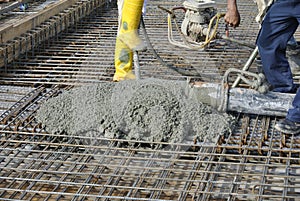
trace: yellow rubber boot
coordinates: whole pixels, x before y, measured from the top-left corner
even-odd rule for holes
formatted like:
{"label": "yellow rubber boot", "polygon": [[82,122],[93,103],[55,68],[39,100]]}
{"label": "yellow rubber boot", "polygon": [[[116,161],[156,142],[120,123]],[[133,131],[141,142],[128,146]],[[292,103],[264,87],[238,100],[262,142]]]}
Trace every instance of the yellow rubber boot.
{"label": "yellow rubber boot", "polygon": [[115,65],[115,73],[113,79],[113,81],[119,81],[129,79],[135,79],[135,76],[132,71],[133,59],[133,53],[131,49],[125,44],[117,38],[116,42],[115,55],[115,61],[114,59]]}
{"label": "yellow rubber boot", "polygon": [[135,75],[132,73],[133,57],[133,51],[141,51],[146,49],[146,45],[140,38],[137,32],[141,17],[144,0],[124,0],[119,2],[119,15],[122,17],[119,20],[119,24],[118,35],[116,40],[115,55],[115,67],[116,69],[113,80],[118,81],[126,79],[135,79]]}
{"label": "yellow rubber boot", "polygon": [[142,51],[146,49],[146,45],[145,44],[140,38],[138,35],[138,31],[137,31],[139,26],[143,8],[144,0],[124,0],[122,10],[121,24],[118,35],[118,38],[130,48],[131,50],[136,51]]}

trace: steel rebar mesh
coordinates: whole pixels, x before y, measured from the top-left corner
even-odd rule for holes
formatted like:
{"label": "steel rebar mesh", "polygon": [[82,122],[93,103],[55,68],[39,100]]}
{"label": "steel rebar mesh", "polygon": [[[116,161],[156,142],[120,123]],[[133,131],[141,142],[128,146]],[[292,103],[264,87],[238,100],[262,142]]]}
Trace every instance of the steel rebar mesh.
{"label": "steel rebar mesh", "polygon": [[[269,132],[265,143],[260,149],[255,144],[263,133],[255,132],[249,134],[250,138],[244,140],[244,146],[232,141],[242,140],[243,134],[234,134],[219,145],[204,143],[196,145],[190,144],[174,144],[162,143],[162,148],[152,149],[147,146],[147,142],[141,142],[135,141],[135,146],[128,146],[129,141],[104,139],[99,137],[92,138],[79,136],[71,137],[67,135],[57,135],[40,132],[12,131],[2,131],[1,146],[1,180],[0,189],[2,198],[27,200],[33,198],[45,200],[60,199],[64,200],[79,199],[98,199],[155,200],[217,200],[230,198],[234,200],[250,200],[254,199],[263,200],[297,199],[299,191],[299,147],[296,142],[300,139],[288,138],[283,145],[283,138],[278,142],[279,133]],[[82,138],[92,141],[92,145],[84,145],[79,143]]]}
{"label": "steel rebar mesh", "polygon": [[[114,72],[113,60],[115,39],[117,28],[117,9],[112,3],[111,7],[100,8],[91,15],[83,19],[73,27],[70,27],[56,37],[41,44],[24,56],[18,59],[11,64],[7,66],[7,73],[3,73],[0,81],[5,84],[34,84],[39,83],[76,85],[110,80]],[[227,42],[222,41],[204,51],[186,50],[172,45],[168,42],[167,31],[167,13],[156,6],[160,5],[169,8],[180,5],[184,1],[171,1],[165,2],[157,1],[153,1],[148,3],[145,21],[147,32],[151,42],[158,53],[166,62],[193,74],[198,79],[206,81],[217,81],[221,80],[223,74],[226,69],[230,67],[242,67],[251,53],[252,49]],[[140,53],[141,78],[154,77],[166,79],[185,79],[185,76],[175,72],[160,64],[150,51]],[[256,8],[254,4],[250,4],[246,2],[241,5],[241,10],[242,18],[246,23],[242,23],[238,30],[230,30],[230,35],[234,38],[254,44],[258,30],[258,26],[254,19]],[[225,2],[218,2],[219,12],[225,12]],[[179,23],[183,18],[183,13],[176,12]],[[220,23],[220,32],[224,33],[224,24]],[[27,42],[31,45],[31,40]]]}
{"label": "steel rebar mesh", "polygon": [[[238,122],[236,129],[227,137],[214,144],[204,142],[179,144],[131,141],[116,139],[105,139],[100,136],[70,136],[64,133],[60,134],[47,133],[44,129],[34,118],[36,110],[48,99],[64,91],[61,87],[67,85],[80,85],[111,80],[113,73],[113,59],[114,43],[117,27],[117,11],[115,5],[109,7],[102,7],[72,28],[38,47],[34,52],[18,59],[8,66],[8,72],[1,75],[0,82],[9,86],[20,85],[47,84],[51,86],[29,87],[26,94],[12,106],[1,116],[0,167],[0,198],[4,200],[176,200],[297,200],[300,189],[299,164],[300,157],[299,136],[286,136],[272,129],[278,118],[237,114]],[[168,43],[166,36],[166,14],[158,9],[157,5],[168,7],[181,5],[182,1],[149,1],[145,21],[150,39],[160,55],[167,61],[183,68],[193,68],[202,74],[201,80],[217,81],[222,77],[222,73],[229,67],[241,67],[252,51],[247,48],[224,42],[205,51],[192,51],[172,46]],[[256,8],[252,2],[239,1],[243,21],[241,27],[231,31],[232,37],[254,43],[258,27],[254,20]],[[150,52],[140,54],[142,77],[155,77],[169,79],[186,79],[180,75],[160,65]],[[226,1],[217,1],[219,9],[225,11]],[[151,144],[160,145],[155,148],[151,148]]]}

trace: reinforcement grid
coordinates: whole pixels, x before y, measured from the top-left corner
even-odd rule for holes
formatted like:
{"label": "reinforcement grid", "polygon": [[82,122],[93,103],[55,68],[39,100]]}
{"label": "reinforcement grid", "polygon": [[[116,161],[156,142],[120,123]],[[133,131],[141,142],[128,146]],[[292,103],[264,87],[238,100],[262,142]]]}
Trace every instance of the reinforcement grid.
{"label": "reinforcement grid", "polygon": [[[25,84],[29,85],[38,83],[47,84],[58,84],[77,85],[102,81],[110,81],[114,72],[114,65],[113,60],[115,39],[117,28],[117,10],[115,6],[109,5],[108,9],[100,8],[90,16],[82,19],[74,26],[67,29],[57,36],[50,39],[31,50],[26,51],[23,56],[8,64],[1,74],[1,78],[0,82],[4,84]],[[145,18],[146,29],[151,42],[158,53],[166,62],[184,70],[188,72],[198,79],[206,81],[215,80],[220,80],[225,70],[230,67],[243,67],[253,49],[224,41],[220,41],[205,51],[198,51],[185,49],[171,45],[168,41],[167,30],[167,13],[157,7],[159,5],[169,9],[173,7],[182,5],[182,1],[150,1],[147,7],[147,14]],[[140,53],[140,58],[141,74],[142,78],[153,77],[168,79],[186,79],[183,75],[167,68],[159,63],[150,50]],[[238,30],[230,29],[230,37],[254,44],[259,25],[253,21],[256,12],[255,5],[251,2],[240,6],[243,19],[246,23],[242,23],[241,27]],[[66,26],[62,23],[73,20],[72,15],[65,15],[63,20],[59,21],[51,27],[52,21],[46,22],[20,38],[26,41],[21,49],[26,49],[26,46],[37,43],[38,39],[34,40],[31,38],[37,38],[36,32],[46,28],[50,33],[55,32],[55,26]],[[226,6],[225,2],[218,2],[219,11],[222,12]],[[179,23],[182,19],[184,13],[176,11]],[[219,30],[224,35],[225,31],[224,23],[220,23]],[[14,52],[14,45],[6,53]],[[179,34],[174,30],[175,38],[178,39]],[[48,34],[42,32],[41,38]]]}
{"label": "reinforcement grid", "polygon": [[16,23],[16,20],[20,20],[30,15],[36,14],[36,13],[40,11],[47,6],[56,1],[38,0],[39,1],[29,0],[23,1],[24,4],[25,2],[28,6],[29,4],[28,8],[24,9],[18,2],[14,0],[6,3],[0,3],[0,17],[1,23],[5,24],[10,24],[12,25]]}
{"label": "reinforcement grid", "polygon": [[[104,139],[99,136],[89,137],[47,133],[35,119],[36,110],[48,99],[62,93],[73,86],[112,80],[113,70],[113,61],[114,41],[117,28],[116,6],[110,5],[110,7],[97,9],[91,16],[83,19],[72,28],[40,46],[7,66],[7,72],[3,72],[0,79],[2,84],[1,93],[7,96],[13,95],[16,99],[11,99],[9,108],[1,115],[0,168],[0,200],[299,200],[300,188],[300,159],[299,136],[281,134],[272,128],[278,119],[274,117],[256,116],[237,114],[238,124],[233,132],[226,138],[220,138],[217,144],[194,142],[179,144],[131,141],[116,139]],[[167,62],[174,63],[178,67],[201,71],[201,80],[219,80],[226,67],[241,67],[251,52],[248,48],[222,42],[206,51],[192,51],[172,46],[167,42],[165,13],[157,8],[157,4],[169,7],[180,5],[180,2],[170,1],[150,1],[147,10],[146,24],[150,38],[158,52]],[[255,42],[257,26],[253,20],[256,12],[255,4],[242,0],[239,4],[244,21],[240,29],[232,30],[232,36],[250,42]],[[169,79],[185,79],[185,77],[161,66],[149,52],[140,54],[141,60],[142,76]],[[227,5],[223,1],[217,3],[221,10]],[[15,97],[22,92],[22,98]]]}

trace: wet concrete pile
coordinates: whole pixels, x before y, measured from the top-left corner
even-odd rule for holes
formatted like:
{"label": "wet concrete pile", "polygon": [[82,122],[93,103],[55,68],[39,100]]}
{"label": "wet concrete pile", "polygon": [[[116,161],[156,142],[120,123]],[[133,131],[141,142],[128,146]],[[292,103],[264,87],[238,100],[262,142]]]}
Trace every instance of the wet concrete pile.
{"label": "wet concrete pile", "polygon": [[66,133],[70,135],[79,135],[134,140],[138,140],[150,142],[180,142],[196,138],[200,141],[205,141],[214,142],[218,139],[219,135],[225,135],[230,132],[234,122],[234,118],[229,115],[216,112],[212,108],[197,101],[193,98],[186,82],[170,81],[151,79],[146,79],[138,81],[134,80],[115,83],[102,83],[94,85],[75,88],[69,91],[47,101],[38,111],[36,116],[37,120],[43,124],[48,132],[53,133]]}

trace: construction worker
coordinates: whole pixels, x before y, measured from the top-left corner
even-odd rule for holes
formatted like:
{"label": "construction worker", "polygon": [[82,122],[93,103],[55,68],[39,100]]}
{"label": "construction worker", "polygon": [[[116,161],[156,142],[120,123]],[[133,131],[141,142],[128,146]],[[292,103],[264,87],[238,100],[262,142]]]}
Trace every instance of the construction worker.
{"label": "construction worker", "polygon": [[[255,2],[257,5],[258,9],[258,13],[255,19],[259,24],[260,26],[266,13],[270,6],[273,4],[274,0],[255,0]],[[289,40],[288,43],[288,48],[293,49],[297,48],[298,45],[296,40],[295,39],[293,35]]]}
{"label": "construction worker", "polygon": [[257,44],[260,54],[265,75],[272,87],[272,91],[288,93],[297,93],[292,104],[292,108],[288,110],[288,113],[285,119],[278,122],[275,126],[276,129],[287,134],[296,134],[300,133],[300,91],[297,90],[298,86],[294,84],[292,74],[289,63],[286,57],[286,50],[288,41],[294,34],[300,22],[300,0],[276,0],[270,7],[264,18],[260,32],[257,40]]}
{"label": "construction worker", "polygon": [[113,79],[115,81],[120,81],[126,79],[135,79],[134,73],[132,73],[133,57],[133,51],[143,51],[146,49],[146,45],[141,39],[138,35],[138,29],[140,22],[142,11],[144,4],[144,0],[118,0],[119,20],[118,34],[117,35],[115,50],[115,73]]}
{"label": "construction worker", "polygon": [[[298,27],[300,22],[300,0],[277,0],[274,2],[266,1],[263,9],[261,15],[263,18],[260,31],[257,40],[257,44],[262,62],[263,70],[266,77],[271,86],[271,90],[275,92],[292,93],[296,93],[295,97],[292,104],[293,107],[289,109],[286,118],[278,122],[275,126],[276,129],[287,134],[300,134],[300,90],[298,90],[298,85],[294,84],[291,69],[286,55],[286,51],[288,43],[292,39],[294,34]],[[233,26],[234,24],[239,18],[235,0],[227,0],[233,8],[228,9],[229,14],[227,15],[232,17],[225,18],[226,22]]]}
{"label": "construction worker", "polygon": [[[118,81],[126,79],[135,79],[135,76],[132,71],[133,59],[133,51],[142,51],[146,49],[146,45],[140,38],[137,31],[139,26],[140,20],[142,13],[142,9],[146,7],[147,0],[118,0],[119,20],[118,34],[117,35],[115,50],[115,60],[114,58],[115,66],[115,73],[113,79],[114,81]],[[225,16],[225,20],[230,26],[235,27],[239,26],[240,22],[240,16],[238,12],[237,7],[235,0],[228,0],[228,11]]]}

